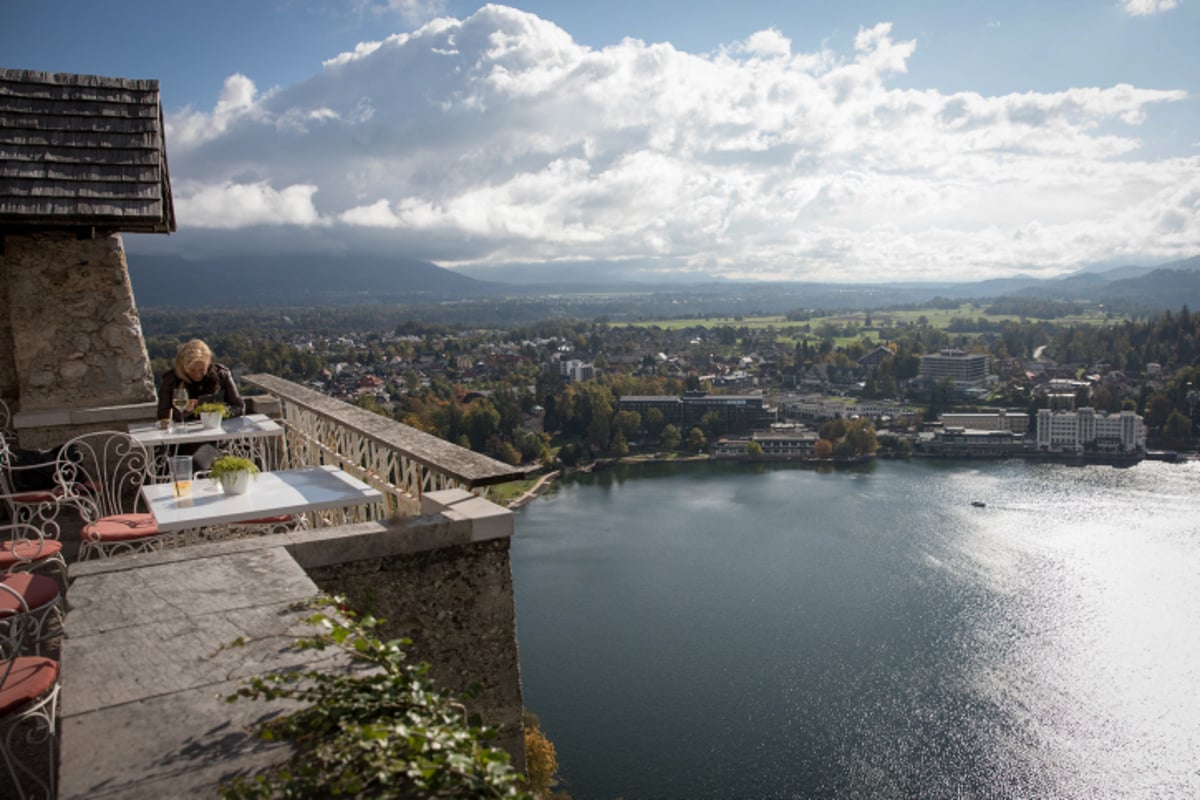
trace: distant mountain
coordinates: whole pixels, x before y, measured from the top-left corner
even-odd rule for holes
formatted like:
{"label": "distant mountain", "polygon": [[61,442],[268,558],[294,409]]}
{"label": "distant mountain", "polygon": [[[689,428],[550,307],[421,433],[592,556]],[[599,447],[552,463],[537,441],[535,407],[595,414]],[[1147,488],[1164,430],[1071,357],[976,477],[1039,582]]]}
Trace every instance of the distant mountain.
{"label": "distant mountain", "polygon": [[1088,301],[1120,308],[1151,310],[1174,310],[1186,305],[1190,308],[1200,307],[1200,255],[1154,267],[1125,266],[1098,272],[1081,271],[1058,279],[1042,281],[1025,286],[1011,294],[1072,301]]}
{"label": "distant mountain", "polygon": [[158,255],[128,255],[128,268],[138,306],[256,306],[342,304],[354,302],[409,303],[483,297],[503,292],[505,287],[466,276],[425,261],[403,257],[387,258],[360,256],[339,258],[312,254],[281,256],[238,256],[200,260]]}
{"label": "distant mountain", "polygon": [[604,317],[613,320],[687,316],[775,314],[805,309],[854,310],[924,304],[935,298],[966,302],[1021,297],[1102,304],[1115,311],[1141,312],[1200,307],[1200,256],[1155,267],[1126,266],[1100,270],[1084,270],[1054,280],[1020,276],[976,282],[864,284],[728,281],[695,274],[681,279],[664,277],[649,264],[582,262],[449,270],[425,261],[405,257],[244,256],[196,261],[170,256],[129,254],[129,269],[137,303],[144,308],[168,306],[211,307],[301,306],[381,304],[419,308],[418,313],[471,321],[525,322],[561,316]]}
{"label": "distant mountain", "polygon": [[600,286],[607,291],[644,291],[650,287],[666,289],[726,282],[721,278],[698,272],[664,274],[658,271],[654,262],[612,262],[591,260],[583,261],[540,263],[510,263],[499,265],[469,266],[456,268],[456,272],[481,280],[499,282],[527,292],[535,288],[541,292],[594,291]]}

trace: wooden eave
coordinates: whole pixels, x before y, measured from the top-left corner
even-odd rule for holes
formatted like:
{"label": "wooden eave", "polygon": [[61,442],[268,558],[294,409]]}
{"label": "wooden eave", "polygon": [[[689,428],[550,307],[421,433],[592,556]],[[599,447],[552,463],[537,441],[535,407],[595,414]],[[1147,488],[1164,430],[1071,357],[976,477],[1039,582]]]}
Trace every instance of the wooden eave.
{"label": "wooden eave", "polygon": [[0,69],[0,231],[8,233],[51,230],[167,233],[176,229],[164,134],[164,122],[157,81]]}

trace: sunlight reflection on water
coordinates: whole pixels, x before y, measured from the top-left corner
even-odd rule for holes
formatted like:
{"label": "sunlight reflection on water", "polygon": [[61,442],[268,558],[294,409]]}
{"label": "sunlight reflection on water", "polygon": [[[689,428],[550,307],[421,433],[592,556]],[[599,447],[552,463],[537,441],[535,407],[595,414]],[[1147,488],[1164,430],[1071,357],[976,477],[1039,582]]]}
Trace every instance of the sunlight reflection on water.
{"label": "sunlight reflection on water", "polygon": [[[850,473],[821,474],[793,469],[748,470],[715,466],[590,477],[522,510],[512,551],[525,701],[542,719],[576,798],[923,797],[1195,797],[1200,793],[1200,532],[1192,493],[1200,465],[1143,464],[1131,469],[1021,464],[939,465],[886,463]],[[596,488],[622,479],[620,496]]]}

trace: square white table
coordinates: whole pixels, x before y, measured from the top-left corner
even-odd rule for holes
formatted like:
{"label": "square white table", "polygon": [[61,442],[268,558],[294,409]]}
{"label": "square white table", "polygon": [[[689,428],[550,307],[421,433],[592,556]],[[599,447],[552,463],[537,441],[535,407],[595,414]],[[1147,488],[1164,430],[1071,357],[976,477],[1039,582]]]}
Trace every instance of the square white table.
{"label": "square white table", "polygon": [[193,480],[191,495],[178,498],[174,496],[174,485],[170,482],[143,485],[141,491],[161,532],[182,531],[283,515],[293,515],[314,511],[363,505],[381,501],[382,493],[334,466],[325,465],[298,469],[259,473],[247,494],[226,495],[218,482],[208,478]]}
{"label": "square white table", "polygon": [[263,466],[269,467],[265,442],[269,438],[283,437],[284,429],[276,422],[262,413],[223,419],[219,428],[204,428],[200,422],[177,423],[174,431],[159,428],[157,422],[129,424],[128,428],[130,435],[154,453],[155,473],[166,476],[166,457],[174,453],[178,445],[211,443],[219,448],[254,460]]}

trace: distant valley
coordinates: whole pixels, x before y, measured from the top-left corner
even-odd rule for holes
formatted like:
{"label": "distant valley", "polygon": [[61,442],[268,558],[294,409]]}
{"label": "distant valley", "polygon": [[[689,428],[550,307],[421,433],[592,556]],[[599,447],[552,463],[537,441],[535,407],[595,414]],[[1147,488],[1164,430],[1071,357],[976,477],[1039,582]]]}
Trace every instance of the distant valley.
{"label": "distant valley", "polygon": [[614,321],[692,316],[778,314],[799,309],[854,310],[925,304],[935,300],[989,300],[1005,297],[1027,297],[1101,305],[1118,313],[1151,313],[1156,311],[1200,308],[1200,256],[1152,267],[1125,266],[1102,271],[1079,272],[1056,280],[1020,277],[974,282],[847,284],[796,282],[736,282],[728,281],[649,283],[628,280],[624,274],[600,264],[581,270],[546,267],[494,268],[488,272],[507,280],[485,280],[414,258],[334,257],[312,255],[230,258],[194,261],[172,256],[129,255],[129,270],[138,304],[144,308],[180,307],[207,308],[384,305],[411,308],[436,321],[487,324],[519,324],[553,317],[604,318]]}

